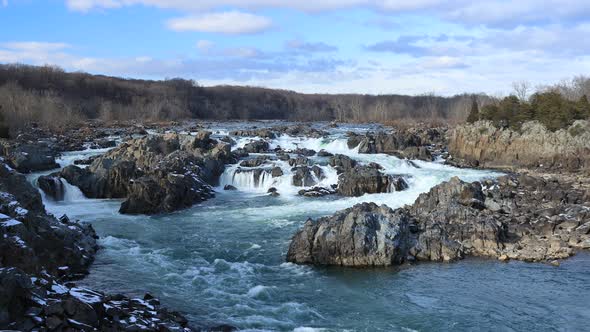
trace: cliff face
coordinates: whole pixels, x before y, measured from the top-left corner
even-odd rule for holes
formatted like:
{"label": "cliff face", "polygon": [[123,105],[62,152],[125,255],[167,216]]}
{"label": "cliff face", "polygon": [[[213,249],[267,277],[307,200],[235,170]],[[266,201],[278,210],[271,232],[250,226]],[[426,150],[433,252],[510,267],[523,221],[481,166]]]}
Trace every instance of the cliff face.
{"label": "cliff face", "polygon": [[566,129],[553,132],[549,131],[539,122],[533,121],[525,123],[519,131],[494,127],[490,121],[482,121],[457,127],[449,134],[449,151],[453,157],[453,162],[467,165],[510,170],[521,168],[538,168],[556,171],[581,171],[585,173],[590,173],[590,122],[579,120]]}

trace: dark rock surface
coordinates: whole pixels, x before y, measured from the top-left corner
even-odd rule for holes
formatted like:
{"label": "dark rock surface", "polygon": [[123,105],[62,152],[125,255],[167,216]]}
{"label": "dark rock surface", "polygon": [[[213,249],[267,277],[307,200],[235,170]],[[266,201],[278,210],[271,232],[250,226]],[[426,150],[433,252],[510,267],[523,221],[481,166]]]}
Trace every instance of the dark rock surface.
{"label": "dark rock surface", "polygon": [[54,176],[41,176],[37,179],[37,183],[40,189],[48,196],[57,201],[63,201],[65,194],[65,190],[64,185],[60,177]]}
{"label": "dark rock surface", "polygon": [[19,142],[0,139],[0,154],[11,167],[22,173],[27,173],[37,171],[49,170],[61,167],[56,162],[56,158],[59,154],[56,150],[51,148],[48,144],[40,142],[22,144]]}
{"label": "dark rock surface", "polygon": [[79,187],[88,198],[126,198],[121,207],[121,213],[138,214],[151,214],[175,211],[213,197],[213,190],[210,185],[215,183],[224,170],[225,164],[233,161],[229,144],[212,140],[209,132],[200,131],[194,136],[182,136],[175,134],[168,134],[161,136],[152,136],[128,141],[97,158],[85,169],[70,165],[56,175],[63,177],[71,184]]}
{"label": "dark rock surface", "polygon": [[478,182],[466,183],[456,178],[434,187],[427,193],[421,194],[413,205],[395,210],[373,204],[361,204],[337,213],[333,216],[307,221],[303,228],[294,236],[287,257],[288,261],[297,263],[357,266],[392,265],[416,261],[451,261],[470,256],[494,257],[502,260],[513,259],[529,261],[549,261],[570,257],[576,250],[590,249],[590,208],[588,204],[588,193],[573,188],[568,184],[523,175],[502,177],[495,181],[486,181],[483,186]]}
{"label": "dark rock surface", "polygon": [[381,172],[379,168],[371,165],[363,166],[357,165],[357,166],[346,171],[339,176],[338,185],[338,193],[345,196],[361,196],[365,194],[384,193],[405,190],[408,186],[402,176],[394,175],[388,175]]}

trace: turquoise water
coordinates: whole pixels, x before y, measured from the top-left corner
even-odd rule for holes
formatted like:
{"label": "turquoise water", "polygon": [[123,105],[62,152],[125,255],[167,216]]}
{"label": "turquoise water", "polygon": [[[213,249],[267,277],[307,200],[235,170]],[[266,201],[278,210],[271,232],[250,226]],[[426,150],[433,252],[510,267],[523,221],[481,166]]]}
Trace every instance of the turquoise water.
{"label": "turquoise water", "polygon": [[[231,176],[234,169],[229,167],[223,181],[241,186],[239,191],[231,192],[218,191],[216,198],[187,210],[160,216],[123,216],[117,213],[120,202],[112,200],[88,200],[70,186],[67,201],[58,203],[46,200],[47,209],[56,214],[66,213],[85,222],[92,222],[100,237],[101,249],[89,274],[81,283],[105,291],[142,295],[146,290],[161,298],[164,304],[182,312],[196,325],[227,323],[249,331],[538,331],[580,331],[586,329],[590,316],[590,254],[581,254],[557,267],[519,262],[501,263],[494,260],[470,259],[450,264],[427,263],[399,268],[359,269],[299,266],[284,262],[291,237],[307,218],[327,215],[362,201],[372,201],[396,207],[411,203],[422,192],[455,175],[470,181],[499,175],[491,172],[453,168],[436,163],[419,162],[419,170],[394,157],[379,155],[360,155],[346,147],[341,136],[336,132],[329,140],[300,139],[283,137],[271,143],[285,147],[296,144],[315,149],[321,148],[347,154],[364,162],[375,161],[383,165],[387,173],[406,174],[411,188],[407,191],[351,198],[329,197],[316,199],[298,197],[285,179],[248,187],[248,181]],[[266,196],[266,186],[276,186],[282,194],[278,199]],[[66,156],[63,160],[73,160],[76,152]],[[336,180],[329,176],[324,185]]]}

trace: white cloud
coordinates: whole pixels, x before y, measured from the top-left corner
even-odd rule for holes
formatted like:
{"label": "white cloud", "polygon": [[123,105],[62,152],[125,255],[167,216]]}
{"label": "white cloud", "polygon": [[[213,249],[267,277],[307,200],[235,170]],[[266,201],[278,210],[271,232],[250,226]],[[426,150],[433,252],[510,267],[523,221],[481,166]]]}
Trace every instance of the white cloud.
{"label": "white cloud", "polygon": [[214,43],[208,40],[199,40],[196,44],[197,49],[202,52],[205,53],[209,52],[214,46]]}
{"label": "white cloud", "polygon": [[410,1],[388,0],[325,0],[307,1],[261,0],[114,0],[66,0],[68,7],[73,10],[80,11],[88,11],[95,8],[109,9],[127,6],[139,5],[179,10],[193,13],[226,8],[230,7],[248,10],[263,8],[277,8],[290,9],[309,12],[328,11],[350,8],[364,8],[385,14],[416,13],[433,15],[454,23],[473,25],[483,25],[497,27],[512,28],[522,24],[527,25],[554,23],[561,23],[565,21],[579,21],[586,20],[590,15],[590,1],[584,0],[520,0],[516,1],[496,0],[479,1],[465,0],[416,0]]}
{"label": "white cloud", "polygon": [[0,46],[7,49],[22,51],[29,52],[39,52],[56,51],[65,49],[70,47],[70,45],[63,43],[56,43],[42,42],[28,41],[26,42],[11,42],[1,43]]}
{"label": "white cloud", "polygon": [[178,31],[193,31],[232,34],[249,34],[261,32],[269,29],[272,25],[272,21],[268,18],[251,14],[234,11],[229,12],[211,13],[207,14],[182,17],[169,20],[167,25],[170,29]]}

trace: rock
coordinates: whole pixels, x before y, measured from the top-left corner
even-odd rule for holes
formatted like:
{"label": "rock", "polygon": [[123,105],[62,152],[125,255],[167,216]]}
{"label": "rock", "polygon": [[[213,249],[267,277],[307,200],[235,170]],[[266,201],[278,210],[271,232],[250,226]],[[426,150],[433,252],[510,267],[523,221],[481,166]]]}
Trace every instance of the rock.
{"label": "rock", "polygon": [[274,127],[273,130],[291,136],[300,136],[314,138],[319,138],[327,136],[328,134],[326,131],[320,130],[312,127],[306,124],[298,124],[296,125],[286,126],[282,126]]}
{"label": "rock", "polygon": [[[401,255],[402,259],[379,261],[381,265],[398,264],[407,261],[453,261],[469,256],[493,257],[503,261],[512,259],[542,262],[554,262],[571,256],[576,249],[590,249],[590,226],[586,226],[590,211],[582,199],[582,192],[567,184],[530,177],[509,175],[493,181],[486,181],[483,187],[479,182],[467,183],[455,178],[434,187],[429,192],[421,194],[412,205],[393,211],[408,216],[411,231],[399,233],[399,241],[407,244],[407,250]],[[307,222],[302,230],[295,235],[291,244],[288,256],[289,261],[300,263],[346,265],[352,266],[363,265],[354,260],[341,258],[350,252],[350,248],[362,248],[364,243],[359,244],[354,238],[359,228],[343,226],[345,222],[361,222],[363,233],[366,216],[359,211],[368,211],[377,218],[391,219],[391,212],[375,206],[369,209],[357,207],[339,212],[334,216]],[[385,241],[383,250],[397,250],[400,246]],[[374,243],[372,236],[368,242]]]}
{"label": "rock", "polygon": [[270,161],[270,157],[266,156],[258,156],[257,158],[245,160],[240,163],[240,166],[245,167],[258,167],[262,165],[268,161],[269,159]]}
{"label": "rock", "polygon": [[335,194],[338,192],[332,188],[318,187],[317,186],[309,189],[305,189],[299,190],[298,195],[306,197],[322,197],[328,195]]}
{"label": "rock", "polygon": [[63,201],[65,194],[65,189],[60,177],[54,176],[40,176],[37,181],[39,188],[48,196],[57,201]]}
{"label": "rock", "polygon": [[527,168],[534,169],[539,168],[557,171],[582,171],[588,174],[590,167],[590,122],[582,120],[577,120],[570,127],[553,132],[546,129],[541,123],[534,121],[524,123],[518,132],[508,128],[496,128],[490,121],[481,121],[456,127],[450,134],[449,143],[449,151],[456,163],[468,165],[475,165],[480,167],[513,170],[517,168]]}
{"label": "rock", "polygon": [[268,189],[267,193],[268,193],[273,197],[277,197],[281,195],[279,194],[277,189],[274,187],[272,187]]}
{"label": "rock", "polygon": [[329,165],[337,169],[338,173],[339,174],[340,174],[349,170],[353,168],[357,165],[357,162],[349,157],[345,155],[337,154],[330,158],[329,163]]}
{"label": "rock", "polygon": [[317,153],[318,157],[332,157],[333,155],[333,154],[322,149],[323,150],[321,150]]}
{"label": "rock", "polygon": [[289,165],[293,167],[306,166],[310,164],[310,162],[308,158],[301,156],[300,156],[296,158],[289,159]]}
{"label": "rock", "polygon": [[272,139],[276,138],[276,134],[272,131],[268,129],[254,129],[250,130],[238,130],[230,132],[230,135],[234,136],[251,137],[258,137]]}
{"label": "rock", "polygon": [[413,222],[409,214],[400,209],[395,211],[385,206],[380,207],[372,203],[363,203],[337,213],[333,216],[321,218],[316,221],[308,220],[302,229],[295,234],[289,248],[286,261],[302,264],[336,265],[351,266],[385,266],[399,264],[404,261],[413,241],[412,230],[411,232]]}
{"label": "rock", "polygon": [[403,177],[383,174],[379,169],[368,166],[357,166],[339,175],[338,188],[338,193],[344,196],[361,196],[365,194],[381,193],[392,192],[406,189],[408,187]]}
{"label": "rock", "polygon": [[[30,330],[99,331],[148,331],[152,332],[169,331],[201,331],[188,325],[188,320],[179,314],[160,307],[159,300],[153,298],[148,300],[132,299],[122,295],[108,295],[85,288],[77,287],[73,283],[61,284],[49,275],[38,276],[34,278],[17,269],[2,267],[0,271],[0,329],[26,331]],[[31,283],[32,279],[37,281]]]}
{"label": "rock", "polygon": [[22,173],[26,173],[49,170],[61,167],[55,160],[58,154],[57,152],[46,144],[42,143],[31,143],[21,144],[14,142],[0,139],[0,156],[3,156],[9,165],[13,168]]}
{"label": "rock", "polygon": [[61,176],[71,184],[80,188],[84,195],[90,198],[125,198],[119,212],[131,214],[152,214],[168,212],[189,207],[214,196],[211,184],[216,184],[227,163],[235,161],[228,144],[210,139],[211,132],[199,131],[195,136],[171,134],[160,136],[149,136],[128,141],[97,158],[85,169],[70,165],[54,176]]}
{"label": "rock", "polygon": [[271,172],[271,176],[274,178],[282,176],[284,173],[282,169],[280,167],[276,166],[272,168]]}
{"label": "rock", "polygon": [[234,186],[230,185],[225,185],[224,187],[224,191],[225,190],[233,191],[238,189]]}
{"label": "rock", "polygon": [[315,185],[317,183],[312,174],[312,168],[305,166],[298,166],[292,169],[293,173],[292,184],[299,187],[307,187]]}
{"label": "rock", "polygon": [[[8,220],[0,220],[0,261],[2,265],[16,267],[27,273],[39,273],[43,270],[56,275],[67,277],[86,273],[88,265],[92,262],[94,254],[98,248],[96,242],[96,235],[91,225],[73,222],[66,218],[61,221],[46,213],[39,192],[28,182],[24,176],[8,169],[0,161],[0,216]],[[59,269],[64,266],[68,266],[67,270]]]}
{"label": "rock", "polygon": [[310,157],[311,156],[313,156],[317,153],[314,150],[305,148],[299,148],[295,150],[292,152],[298,155]]}
{"label": "rock", "polygon": [[254,141],[246,144],[244,147],[244,151],[248,152],[249,153],[263,153],[268,151],[270,147],[268,142],[261,140],[257,140],[259,141]]}

